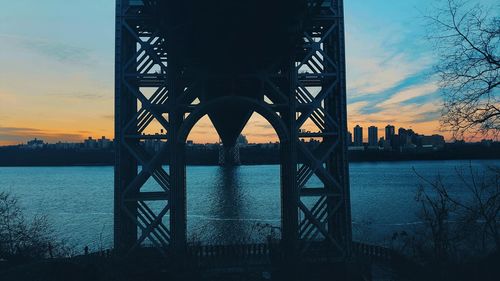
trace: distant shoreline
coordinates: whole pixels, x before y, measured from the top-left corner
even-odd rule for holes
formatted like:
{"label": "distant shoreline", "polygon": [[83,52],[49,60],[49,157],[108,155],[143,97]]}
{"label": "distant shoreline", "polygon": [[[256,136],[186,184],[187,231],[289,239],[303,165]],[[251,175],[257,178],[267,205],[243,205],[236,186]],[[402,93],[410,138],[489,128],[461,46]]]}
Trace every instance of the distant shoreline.
{"label": "distant shoreline", "polygon": [[[115,154],[114,149],[26,149],[15,147],[0,147],[0,167],[68,167],[77,166],[82,167],[113,166],[115,161]],[[443,149],[422,151],[415,150],[395,151],[377,149],[355,150],[348,150],[348,158],[350,163],[374,162],[433,161],[458,160],[500,160],[500,143],[496,143],[490,146],[474,145],[447,145]],[[279,146],[269,147],[241,147],[240,152],[241,165],[266,165],[279,164],[280,155]],[[191,147],[186,150],[186,162],[188,166],[218,166],[219,150]],[[298,163],[305,162],[304,158],[299,153]],[[168,164],[167,159],[164,164]]]}
{"label": "distant shoreline", "polygon": [[[387,160],[361,160],[349,161],[350,164],[355,163],[391,163],[408,162],[441,161],[476,161],[481,160],[500,161],[500,158],[477,158],[469,159],[457,158],[452,159],[409,159]],[[20,168],[24,167],[28,168],[41,167],[98,167],[114,167],[114,164],[103,164],[99,163],[93,164],[77,164],[49,164],[31,165],[27,164],[13,165],[0,165],[0,168]],[[278,165],[281,163],[244,163],[238,166],[259,166]],[[220,166],[217,164],[188,164],[185,166],[190,167],[217,166]]]}

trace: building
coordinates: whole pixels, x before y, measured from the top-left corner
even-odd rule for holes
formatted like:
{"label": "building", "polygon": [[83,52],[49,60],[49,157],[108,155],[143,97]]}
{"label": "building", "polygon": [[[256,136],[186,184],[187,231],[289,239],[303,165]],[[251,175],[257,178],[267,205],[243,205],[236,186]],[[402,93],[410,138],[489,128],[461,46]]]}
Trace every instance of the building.
{"label": "building", "polygon": [[64,142],[58,141],[58,142],[50,146],[53,148],[60,150],[67,150],[78,149],[81,147],[81,143],[74,143]]}
{"label": "building", "polygon": [[248,141],[245,135],[242,134],[241,133],[237,139],[236,143],[240,146],[244,146],[248,145]]}
{"label": "building", "polygon": [[363,128],[361,126],[357,125],[354,128],[354,146],[363,146]]}
{"label": "building", "polygon": [[[144,141],[144,145],[146,149],[147,150],[151,152],[157,152],[161,150],[162,148],[166,143],[160,140],[162,139],[159,138],[160,134],[159,133],[155,133],[156,138],[154,139],[151,138]],[[163,130],[162,131],[163,133]]]}
{"label": "building", "polygon": [[104,136],[102,136],[102,138],[97,141],[98,148],[103,149],[107,149],[111,148],[112,145],[112,141]]}
{"label": "building", "polygon": [[438,150],[444,148],[445,144],[445,140],[443,136],[435,134],[431,136],[426,136],[424,135],[420,137],[421,146],[424,147],[431,147]]}
{"label": "building", "polygon": [[395,134],[395,126],[391,125],[387,125],[385,128],[385,140],[390,142],[391,138],[392,140]]}
{"label": "building", "polygon": [[400,148],[404,147],[408,142],[409,140],[407,130],[404,128],[399,128],[398,131],[399,144]]}
{"label": "building", "polygon": [[348,146],[352,146],[353,144],[353,138],[352,133],[348,131],[347,134],[347,144]]}
{"label": "building", "polygon": [[45,143],[44,142],[43,140],[40,140],[36,138],[35,139],[28,141],[26,146],[28,147],[26,148],[34,149],[43,148]]}
{"label": "building", "polygon": [[93,139],[92,137],[88,137],[88,139],[84,140],[84,145],[83,145],[85,149],[94,149],[98,148],[98,145],[97,140]]}
{"label": "building", "polygon": [[368,129],[368,145],[372,147],[374,147],[378,146],[378,128],[375,126],[370,126]]}

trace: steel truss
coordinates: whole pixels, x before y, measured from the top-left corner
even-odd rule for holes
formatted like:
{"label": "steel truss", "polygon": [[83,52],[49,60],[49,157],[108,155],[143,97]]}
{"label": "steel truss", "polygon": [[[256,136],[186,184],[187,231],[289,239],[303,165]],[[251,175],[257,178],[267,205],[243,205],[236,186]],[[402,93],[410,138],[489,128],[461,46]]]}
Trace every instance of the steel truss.
{"label": "steel truss", "polygon": [[[216,106],[217,101],[202,102],[197,98],[203,91],[203,79],[187,76],[176,63],[175,58],[168,56],[165,46],[168,42],[154,26],[154,22],[143,10],[143,1],[117,0],[116,31],[115,131],[116,147],[115,182],[115,226],[114,230],[115,248],[125,254],[133,251],[148,241],[164,255],[171,253],[181,255],[186,250],[186,190],[184,148],[186,135],[198,119]],[[234,99],[241,103],[247,103],[267,119],[277,131],[281,141],[281,173],[282,243],[285,254],[306,256],[315,251],[317,245],[329,249],[331,254],[341,258],[350,254],[351,228],[348,166],[346,155],[346,134],[347,130],[343,6],[343,0],[308,0],[309,18],[305,26],[304,41],[293,57],[277,62],[268,71],[246,75],[247,79],[258,79],[263,86],[263,100]],[[160,139],[164,144],[158,152],[147,151],[141,143],[151,139]],[[145,134],[146,128],[153,122],[161,124],[166,134]],[[147,191],[142,188],[151,177],[160,188],[154,191]],[[319,145],[311,146],[301,141],[306,138],[319,139]],[[226,102],[234,97],[224,97],[220,102]],[[164,169],[165,160],[169,162],[168,170]],[[319,186],[310,186],[314,182],[320,182]]]}

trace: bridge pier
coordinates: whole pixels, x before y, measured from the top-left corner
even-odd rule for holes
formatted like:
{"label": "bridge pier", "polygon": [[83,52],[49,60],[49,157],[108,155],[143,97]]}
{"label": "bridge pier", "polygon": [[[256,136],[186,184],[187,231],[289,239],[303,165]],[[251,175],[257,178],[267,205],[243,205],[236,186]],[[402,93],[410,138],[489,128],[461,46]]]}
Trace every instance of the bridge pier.
{"label": "bridge pier", "polygon": [[241,165],[240,152],[240,148],[238,144],[232,147],[225,147],[223,144],[219,145],[219,153],[218,164],[221,166],[237,166]]}
{"label": "bridge pier", "polygon": [[[215,73],[201,72],[188,63],[177,60],[176,49],[169,45],[172,41],[155,12],[162,1],[145,0],[141,1],[117,0],[116,20],[115,120],[116,160],[115,164],[114,231],[115,247],[124,255],[132,253],[140,247],[152,246],[165,256],[185,257],[187,248],[186,227],[187,223],[186,194],[185,142],[191,128],[205,115],[216,121],[218,133],[230,143],[238,135],[253,112],[259,113],[272,125],[280,139],[281,218],[282,248],[287,261],[294,264],[300,256],[313,252],[315,243],[321,242],[328,246],[339,259],[349,256],[351,247],[351,226],[346,134],[347,130],[343,7],[343,0],[305,0],[306,19],[300,25],[304,29],[297,32],[302,38],[296,42],[292,54],[270,56],[273,60],[265,68],[254,71],[233,73],[228,69]],[[149,151],[143,148],[145,140],[157,140],[165,143],[159,151]],[[150,178],[154,179],[156,190],[146,192],[141,188]],[[150,128],[161,126],[166,133],[156,134],[150,132]],[[320,143],[311,147],[302,141],[314,139]],[[319,180],[318,185],[311,185],[313,176]],[[246,54],[243,50],[240,57],[244,60]]]}

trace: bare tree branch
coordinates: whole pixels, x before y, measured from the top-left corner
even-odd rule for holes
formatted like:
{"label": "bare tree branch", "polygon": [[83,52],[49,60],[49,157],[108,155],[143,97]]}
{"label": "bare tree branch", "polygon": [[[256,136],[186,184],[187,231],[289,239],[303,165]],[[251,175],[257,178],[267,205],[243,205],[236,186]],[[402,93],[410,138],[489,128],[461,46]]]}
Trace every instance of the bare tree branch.
{"label": "bare tree branch", "polygon": [[487,8],[478,4],[473,5],[465,1],[455,0],[446,0],[444,5],[433,15],[427,17],[430,25],[429,38],[435,45],[438,61],[435,70],[439,78],[439,85],[442,91],[444,99],[441,122],[442,127],[453,132],[455,138],[463,138],[467,135],[481,135],[488,137],[498,138],[500,131],[500,45],[500,19],[497,13],[489,13]]}

